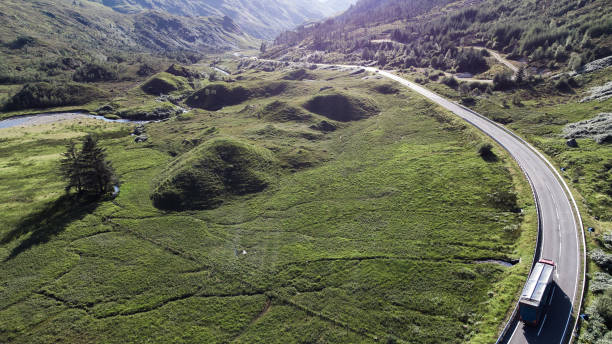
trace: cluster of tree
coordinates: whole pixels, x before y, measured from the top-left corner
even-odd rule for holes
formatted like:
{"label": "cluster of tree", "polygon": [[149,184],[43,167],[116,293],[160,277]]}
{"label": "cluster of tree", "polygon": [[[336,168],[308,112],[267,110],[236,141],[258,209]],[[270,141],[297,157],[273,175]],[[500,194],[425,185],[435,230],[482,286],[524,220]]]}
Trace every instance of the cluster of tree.
{"label": "cluster of tree", "polygon": [[72,83],[42,83],[26,84],[20,91],[7,101],[3,108],[5,111],[11,111],[34,108],[44,108],[85,104],[93,100],[106,96],[105,92],[92,86]]}
{"label": "cluster of tree", "polygon": [[73,76],[73,80],[79,82],[91,82],[110,81],[114,81],[118,80],[119,73],[118,68],[117,62],[113,63],[89,63],[82,66],[76,70]]}
{"label": "cluster of tree", "polygon": [[78,194],[99,195],[103,195],[112,191],[117,181],[111,162],[107,160],[105,149],[99,147],[97,139],[91,136],[87,136],[83,139],[81,150],[77,149],[76,143],[72,141],[69,143],[61,161],[60,170],[63,177],[67,183],[65,190],[69,192],[74,188]]}
{"label": "cluster of tree", "polygon": [[[565,67],[578,68],[584,63],[612,54],[608,39],[612,32],[612,9],[607,1],[601,0],[562,0],[551,2],[530,2],[506,0],[498,1],[488,0],[473,7],[437,12],[441,5],[450,1],[433,1],[426,3],[420,0],[405,1],[393,0],[376,1],[369,0],[360,2],[344,14],[338,17],[283,33],[277,38],[273,47],[268,47],[267,54],[272,55],[297,44],[306,44],[310,49],[344,54],[348,61],[360,59],[398,67],[410,66],[423,67],[430,66],[441,69],[466,68],[470,62],[475,62],[477,66],[482,62],[475,54],[470,55],[459,47],[471,45],[481,45],[510,54],[514,58],[527,57],[533,65],[554,68]],[[397,27],[389,31],[388,26]]]}

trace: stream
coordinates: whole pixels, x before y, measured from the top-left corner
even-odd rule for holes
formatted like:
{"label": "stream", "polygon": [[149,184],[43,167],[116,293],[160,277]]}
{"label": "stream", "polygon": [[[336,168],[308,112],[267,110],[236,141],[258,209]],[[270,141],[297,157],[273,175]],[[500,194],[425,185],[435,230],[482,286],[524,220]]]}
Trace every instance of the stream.
{"label": "stream", "polygon": [[2,120],[0,120],[0,129],[10,128],[25,125],[37,125],[48,124],[66,120],[91,118],[107,122],[126,123],[142,124],[151,122],[149,121],[139,121],[124,119],[108,119],[103,116],[95,115],[79,112],[68,112],[64,113],[51,113],[14,117]]}

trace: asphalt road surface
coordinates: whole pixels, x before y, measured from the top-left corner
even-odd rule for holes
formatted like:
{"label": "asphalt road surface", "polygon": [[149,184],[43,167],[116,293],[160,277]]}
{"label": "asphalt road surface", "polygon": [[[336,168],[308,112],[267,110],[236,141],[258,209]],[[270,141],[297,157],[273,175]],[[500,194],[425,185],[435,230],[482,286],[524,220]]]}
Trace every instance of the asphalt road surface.
{"label": "asphalt road surface", "polygon": [[379,73],[380,75],[398,82],[461,117],[494,139],[510,153],[521,167],[529,180],[539,205],[540,227],[540,241],[538,258],[552,259],[556,264],[554,293],[551,299],[549,308],[544,319],[539,327],[528,327],[514,319],[509,324],[509,331],[500,342],[507,343],[564,343],[569,341],[574,328],[573,306],[579,307],[581,301],[582,291],[581,267],[583,254],[580,244],[582,239],[582,230],[573,211],[575,202],[565,191],[564,182],[560,181],[556,172],[543,156],[525,142],[502,127],[468,109],[446,99],[427,89],[388,72],[369,67],[365,70]]}

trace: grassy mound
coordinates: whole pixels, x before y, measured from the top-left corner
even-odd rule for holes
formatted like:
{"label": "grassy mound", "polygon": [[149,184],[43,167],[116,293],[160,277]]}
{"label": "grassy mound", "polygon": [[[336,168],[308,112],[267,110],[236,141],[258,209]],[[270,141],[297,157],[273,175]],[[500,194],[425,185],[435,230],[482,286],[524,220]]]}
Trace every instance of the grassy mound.
{"label": "grassy mound", "polygon": [[274,101],[265,107],[262,112],[262,116],[265,120],[275,122],[289,122],[293,121],[302,122],[310,120],[313,117],[299,108],[290,105],[284,102],[278,101]]}
{"label": "grassy mound", "polygon": [[172,75],[181,77],[190,78],[199,78],[202,76],[199,72],[177,64],[172,64],[166,71],[166,73],[172,74]]}
{"label": "grassy mound", "polygon": [[93,86],[74,83],[60,84],[44,83],[27,84],[5,104],[4,110],[11,111],[33,108],[44,108],[66,106],[82,105],[97,99],[107,97],[107,93]]}
{"label": "grassy mound", "polygon": [[179,91],[183,90],[187,88],[187,84],[185,80],[181,77],[177,76],[164,72],[155,75],[145,82],[141,87],[144,92],[154,95],[167,94],[175,91]]}
{"label": "grassy mound", "polygon": [[297,69],[286,74],[283,78],[283,80],[294,80],[301,81],[306,79],[309,80],[315,80],[316,76],[304,69]]}
{"label": "grassy mound", "polygon": [[121,118],[133,120],[156,120],[165,119],[182,113],[182,109],[168,102],[162,103],[156,103],[152,105],[135,107],[119,111],[115,114]]}
{"label": "grassy mound", "polygon": [[359,120],[372,116],[379,112],[377,106],[372,102],[363,98],[362,99],[339,93],[328,93],[330,94],[319,95],[311,99],[304,104],[304,108],[312,112],[326,117],[333,120],[344,122]]}
{"label": "grassy mound", "polygon": [[151,196],[154,205],[158,208],[168,210],[179,210],[210,209],[218,206],[223,202],[223,198],[232,195],[242,195],[259,192],[267,187],[271,176],[265,172],[270,171],[276,162],[272,153],[265,149],[231,139],[217,139],[210,143],[198,147],[179,158],[162,174],[162,179]]}
{"label": "grassy mound", "polygon": [[241,86],[231,87],[221,84],[213,84],[205,87],[192,94],[186,101],[189,106],[213,111],[218,110],[226,106],[236,105],[248,99],[251,95],[251,91]]}

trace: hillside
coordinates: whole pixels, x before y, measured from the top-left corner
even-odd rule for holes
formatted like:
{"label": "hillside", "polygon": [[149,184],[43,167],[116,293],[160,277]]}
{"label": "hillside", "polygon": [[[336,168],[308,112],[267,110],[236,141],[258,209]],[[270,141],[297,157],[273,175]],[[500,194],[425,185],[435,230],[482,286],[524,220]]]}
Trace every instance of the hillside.
{"label": "hillside", "polygon": [[[426,1],[422,0],[403,1],[395,0],[376,1],[371,0],[361,0],[352,8],[336,18],[283,33],[277,37],[275,49],[269,49],[269,56],[275,57],[286,56],[290,58],[307,55],[312,59],[370,62],[383,66],[406,68],[411,67],[432,67],[448,71],[461,69],[462,48],[470,46],[486,47],[509,55],[510,59],[527,61],[541,73],[552,70],[577,68],[583,64],[612,54],[612,3],[604,0],[560,1],[546,2],[472,0],[453,1],[449,0]],[[304,54],[303,49],[320,54]]]}
{"label": "hillside", "polygon": [[305,22],[322,19],[348,8],[352,0],[335,0],[331,1],[305,0],[266,0],[262,1],[244,0],[227,0],[213,1],[191,0],[159,0],[153,2],[146,0],[97,1],[110,7],[119,12],[126,13],[136,13],[153,9],[165,11],[176,15],[185,16],[197,15],[202,16],[227,16],[231,18],[244,30],[255,37],[263,39],[271,39],[283,30],[291,29]]}
{"label": "hillside", "polygon": [[193,62],[203,53],[211,53],[258,46],[255,40],[245,33],[228,17],[182,17],[158,11],[146,11],[133,14],[123,14],[96,3],[83,1],[76,4],[69,0],[47,1],[28,1],[8,0],[0,2],[0,17],[3,23],[0,27],[0,58],[3,62],[0,68],[0,83],[19,83],[55,79],[86,64],[96,61],[112,64],[111,69],[128,69],[138,62],[142,62],[143,55],[151,55]]}

